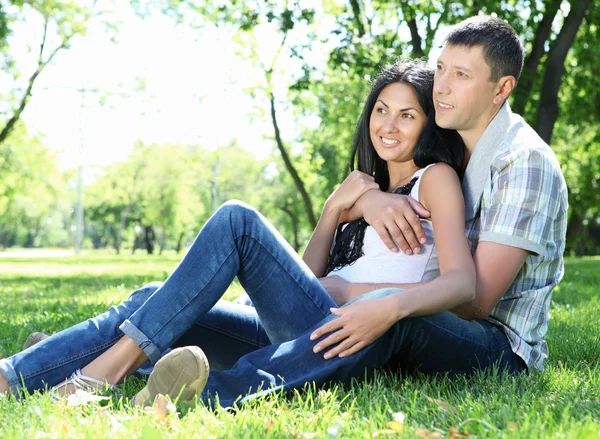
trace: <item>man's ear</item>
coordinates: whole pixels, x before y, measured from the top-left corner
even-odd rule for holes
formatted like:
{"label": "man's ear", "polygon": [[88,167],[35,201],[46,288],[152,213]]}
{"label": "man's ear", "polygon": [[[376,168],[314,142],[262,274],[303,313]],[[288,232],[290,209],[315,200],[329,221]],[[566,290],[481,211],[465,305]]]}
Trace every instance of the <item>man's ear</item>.
{"label": "man's ear", "polygon": [[498,88],[495,96],[493,102],[497,105],[501,105],[505,101],[515,88],[516,84],[516,79],[511,75],[507,75],[509,76],[504,76],[499,79],[498,84]]}

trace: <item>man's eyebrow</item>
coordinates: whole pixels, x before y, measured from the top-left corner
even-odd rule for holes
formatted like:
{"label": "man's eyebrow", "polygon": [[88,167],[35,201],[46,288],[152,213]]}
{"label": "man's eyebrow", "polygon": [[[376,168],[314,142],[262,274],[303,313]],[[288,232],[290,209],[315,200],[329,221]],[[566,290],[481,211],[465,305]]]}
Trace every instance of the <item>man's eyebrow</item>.
{"label": "man's eyebrow", "polygon": [[463,71],[467,72],[472,73],[472,70],[470,68],[463,66],[457,65],[459,66],[453,66],[454,69]]}
{"label": "man's eyebrow", "polygon": [[[459,65],[455,65],[450,67],[454,68],[453,69],[467,72],[472,73],[472,69],[468,68],[464,66]],[[439,60],[437,61],[437,65],[444,65],[445,67],[445,63],[443,61]]]}

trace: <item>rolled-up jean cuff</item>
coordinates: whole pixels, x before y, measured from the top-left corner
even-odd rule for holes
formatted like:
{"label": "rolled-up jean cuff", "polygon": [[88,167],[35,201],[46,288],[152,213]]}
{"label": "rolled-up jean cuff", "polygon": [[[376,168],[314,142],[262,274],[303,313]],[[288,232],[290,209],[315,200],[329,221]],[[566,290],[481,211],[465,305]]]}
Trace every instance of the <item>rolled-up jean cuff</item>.
{"label": "rolled-up jean cuff", "polygon": [[23,395],[23,388],[22,383],[20,379],[12,365],[8,359],[0,359],[0,371],[4,376],[9,385],[10,391],[13,396],[17,399],[21,399]]}
{"label": "rolled-up jean cuff", "polygon": [[147,356],[151,363],[154,364],[161,358],[161,352],[151,340],[142,332],[128,320],[125,320],[120,326],[119,328],[123,333],[131,338],[144,352]]}

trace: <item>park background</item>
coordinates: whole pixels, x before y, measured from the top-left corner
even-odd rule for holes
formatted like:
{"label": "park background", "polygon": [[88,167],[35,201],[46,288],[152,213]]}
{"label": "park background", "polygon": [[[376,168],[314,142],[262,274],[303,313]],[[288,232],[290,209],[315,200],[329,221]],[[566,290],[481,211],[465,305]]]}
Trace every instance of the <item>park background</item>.
{"label": "park background", "polygon": [[[600,172],[600,61],[599,40],[600,2],[591,0],[416,1],[339,0],[257,1],[123,0],[0,0],[0,347],[0,359],[18,353],[30,332],[54,333],[104,311],[147,282],[167,278],[210,213],[229,198],[243,199],[263,211],[296,249],[302,251],[325,199],[345,175],[353,129],[371,80],[382,64],[402,56],[435,59],[448,26],[476,13],[497,14],[516,28],[526,48],[525,69],[510,104],[547,140],[559,158],[569,189],[569,222],[564,278],[553,294],[547,338],[550,355],[543,371],[512,377],[495,371],[466,378],[410,376],[381,371],[368,378],[318,389],[311,385],[291,394],[274,394],[234,410],[162,406],[145,411],[128,406],[127,401],[145,382],[131,379],[107,402],[53,404],[47,395],[35,395],[22,403],[0,396],[0,438],[137,438],[190,437],[381,438],[599,438],[600,426],[600,293],[600,224],[598,180]],[[224,297],[231,300],[243,291],[236,281]]]}
{"label": "park background", "polygon": [[234,197],[252,204],[267,216],[298,251],[306,244],[325,199],[346,175],[353,130],[371,79],[382,65],[399,57],[428,57],[433,64],[448,26],[476,13],[496,14],[517,29],[526,49],[525,70],[510,101],[513,111],[522,114],[558,155],[569,189],[569,222],[566,253],[573,256],[600,253],[600,101],[599,2],[589,0],[419,1],[305,0],[244,2],[159,0],[0,1],[0,248],[70,247],[81,242],[84,249],[108,248],[119,253],[139,248],[150,253],[184,249],[214,210],[223,202]]}

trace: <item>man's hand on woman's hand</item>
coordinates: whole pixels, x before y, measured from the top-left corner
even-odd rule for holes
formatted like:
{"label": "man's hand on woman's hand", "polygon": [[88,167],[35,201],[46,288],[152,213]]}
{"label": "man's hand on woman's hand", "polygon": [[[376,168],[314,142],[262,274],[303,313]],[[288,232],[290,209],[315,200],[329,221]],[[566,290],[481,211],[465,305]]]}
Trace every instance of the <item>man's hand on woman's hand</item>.
{"label": "man's hand on woman's hand", "polygon": [[387,193],[379,191],[370,191],[361,197],[362,213],[366,222],[373,227],[387,247],[396,253],[398,246],[405,254],[420,253],[420,246],[426,242],[426,236],[419,219],[419,217],[429,218],[430,214],[420,203],[408,196]]}
{"label": "man's hand on woman's hand", "polygon": [[375,182],[374,177],[356,170],[351,172],[336,190],[331,194],[325,204],[330,207],[341,211],[349,209],[353,206],[357,199],[361,197],[366,192],[373,189],[379,190],[379,185]]}
{"label": "man's hand on woman's hand", "polygon": [[332,313],[340,317],[325,324],[314,331],[310,336],[311,340],[315,340],[325,335],[330,334],[314,346],[313,352],[317,353],[327,350],[324,355],[325,360],[336,356],[345,357],[354,354],[373,342],[382,335],[397,321],[394,308],[385,302],[387,298],[361,300],[342,308],[331,308]]}

